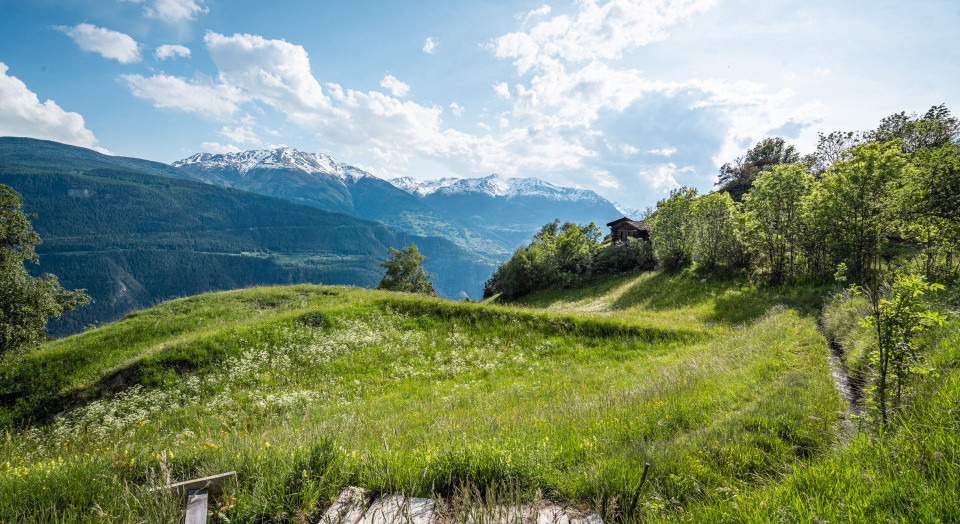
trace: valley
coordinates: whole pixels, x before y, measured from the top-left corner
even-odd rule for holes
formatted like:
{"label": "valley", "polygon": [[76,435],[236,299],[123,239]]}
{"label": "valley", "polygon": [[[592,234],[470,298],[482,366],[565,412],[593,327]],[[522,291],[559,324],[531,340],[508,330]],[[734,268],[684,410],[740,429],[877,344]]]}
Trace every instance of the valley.
{"label": "valley", "polygon": [[462,191],[429,201],[325,155],[312,155],[293,150],[253,151],[245,155],[197,155],[172,166],[138,159],[108,156],[86,149],[32,139],[0,137],[0,181],[22,194],[26,211],[37,215],[34,225],[44,242],[39,247],[40,265],[32,271],[57,274],[64,286],[87,289],[95,302],[50,324],[51,335],[69,334],[171,298],[247,286],[310,282],[374,287],[381,276],[380,264],[389,249],[416,243],[428,258],[426,269],[433,273],[441,296],[480,299],[483,284],[495,267],[544,222],[563,216],[600,221],[618,212],[597,194],[531,182],[508,195],[481,189]]}

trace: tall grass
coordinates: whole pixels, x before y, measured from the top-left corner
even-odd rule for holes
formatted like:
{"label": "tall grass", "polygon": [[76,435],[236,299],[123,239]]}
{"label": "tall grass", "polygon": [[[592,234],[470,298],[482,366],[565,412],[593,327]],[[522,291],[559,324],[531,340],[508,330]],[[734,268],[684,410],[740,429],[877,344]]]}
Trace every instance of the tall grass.
{"label": "tall grass", "polygon": [[[771,307],[742,323],[714,320],[718,301],[753,295],[772,305],[780,301],[758,290],[713,286],[715,291],[691,308],[681,302],[616,307],[618,297],[595,297],[612,306],[605,312],[557,314],[514,307],[466,304],[345,288],[302,286],[221,293],[168,303],[99,329],[53,343],[0,364],[0,393],[6,434],[0,445],[0,520],[25,522],[102,520],[133,522],[174,515],[179,501],[145,491],[165,482],[236,470],[239,478],[217,507],[233,522],[294,522],[317,517],[342,487],[356,484],[372,491],[442,497],[449,501],[464,496],[466,487],[507,487],[520,498],[544,497],[600,511],[609,519],[646,519],[678,514],[717,495],[748,489],[829,451],[844,407],[832,385],[825,358],[828,350],[812,318],[782,306]],[[613,288],[628,290],[660,277],[629,276]],[[639,497],[634,493],[645,463],[653,465]],[[665,279],[657,286],[691,286]],[[675,314],[689,320],[673,324]]]}

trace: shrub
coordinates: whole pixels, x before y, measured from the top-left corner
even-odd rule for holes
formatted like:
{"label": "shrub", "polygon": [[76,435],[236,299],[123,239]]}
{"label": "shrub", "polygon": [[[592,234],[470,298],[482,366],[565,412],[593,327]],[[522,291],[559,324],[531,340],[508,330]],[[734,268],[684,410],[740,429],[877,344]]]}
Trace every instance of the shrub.
{"label": "shrub", "polygon": [[599,250],[592,268],[592,273],[597,275],[612,274],[636,270],[647,270],[654,269],[656,262],[650,241],[641,239],[629,239],[623,242],[614,243]]}

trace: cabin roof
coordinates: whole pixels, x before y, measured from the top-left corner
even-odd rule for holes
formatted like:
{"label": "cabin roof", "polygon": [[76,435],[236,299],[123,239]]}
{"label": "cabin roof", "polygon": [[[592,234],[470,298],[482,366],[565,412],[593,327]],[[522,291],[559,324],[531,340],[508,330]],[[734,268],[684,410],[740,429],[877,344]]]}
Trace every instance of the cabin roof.
{"label": "cabin roof", "polygon": [[641,230],[649,230],[650,228],[646,221],[635,221],[625,217],[621,218],[606,224],[609,228],[623,228]]}

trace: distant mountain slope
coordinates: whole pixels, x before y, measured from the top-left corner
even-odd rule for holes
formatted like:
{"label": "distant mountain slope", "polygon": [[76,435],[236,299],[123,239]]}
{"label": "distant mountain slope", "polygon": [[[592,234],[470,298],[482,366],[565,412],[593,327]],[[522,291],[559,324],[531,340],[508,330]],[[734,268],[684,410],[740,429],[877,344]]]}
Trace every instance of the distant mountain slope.
{"label": "distant mountain slope", "polygon": [[53,333],[73,332],[88,324],[114,319],[131,310],[146,307],[169,298],[215,290],[274,283],[317,282],[373,287],[383,273],[378,263],[386,258],[388,247],[403,247],[414,241],[430,259],[427,266],[441,295],[457,297],[465,293],[476,298],[493,265],[445,239],[407,234],[378,223],[242,191],[173,178],[176,169],[159,163],[104,155],[85,149],[32,139],[0,138],[0,183],[11,186],[23,196],[25,212],[37,214],[33,223],[44,242],[38,249],[41,263],[37,271],[55,273],[66,288],[86,288],[97,302],[72,312],[50,327]]}
{"label": "distant mountain slope", "polygon": [[386,223],[412,233],[426,235],[440,235],[476,252],[499,259],[505,258],[545,223],[557,218],[573,221],[605,223],[620,216],[615,206],[592,191],[557,186],[535,178],[504,178],[497,175],[470,179],[451,178],[434,181],[418,181],[412,178],[401,178],[388,181],[376,177],[357,167],[342,163],[325,154],[308,153],[289,148],[279,148],[224,154],[199,153],[173,164],[181,177],[245,190]]}
{"label": "distant mountain slope", "polygon": [[444,237],[482,254],[500,258],[508,251],[490,239],[478,238],[455,220],[442,216],[415,197],[397,188],[389,182],[372,175],[359,168],[339,162],[328,155],[302,152],[291,148],[282,147],[269,150],[255,150],[226,154],[199,153],[174,163],[175,176],[275,197],[325,210],[349,214],[356,217],[379,221],[413,234]]}
{"label": "distant mountain slope", "polygon": [[396,186],[418,197],[432,208],[445,215],[456,214],[465,225],[497,239],[506,245],[516,246],[524,242],[542,225],[557,218],[566,221],[581,223],[595,222],[602,228],[605,223],[621,216],[621,212],[610,202],[593,191],[559,186],[534,178],[507,178],[495,174],[481,178],[448,178],[431,181],[418,181],[408,177],[391,180]]}

